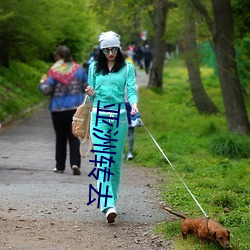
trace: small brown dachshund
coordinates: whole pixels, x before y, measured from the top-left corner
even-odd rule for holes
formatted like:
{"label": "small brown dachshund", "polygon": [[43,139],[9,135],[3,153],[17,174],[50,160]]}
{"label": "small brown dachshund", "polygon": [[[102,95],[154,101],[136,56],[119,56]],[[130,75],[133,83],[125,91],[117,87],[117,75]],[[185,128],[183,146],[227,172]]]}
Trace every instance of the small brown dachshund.
{"label": "small brown dachshund", "polygon": [[190,234],[196,235],[201,241],[207,240],[210,241],[215,241],[219,243],[224,249],[231,249],[229,242],[230,238],[230,233],[227,229],[222,227],[220,223],[209,218],[187,218],[187,217],[183,215],[173,211],[165,207],[162,208],[164,209],[170,213],[183,219],[183,222],[181,227],[182,235],[183,239],[187,239],[187,235]]}

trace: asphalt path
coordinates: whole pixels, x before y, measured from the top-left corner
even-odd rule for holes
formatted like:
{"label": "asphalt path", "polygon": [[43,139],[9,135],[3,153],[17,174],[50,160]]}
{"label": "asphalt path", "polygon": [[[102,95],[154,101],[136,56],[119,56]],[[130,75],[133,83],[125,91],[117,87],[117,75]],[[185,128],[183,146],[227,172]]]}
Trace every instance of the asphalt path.
{"label": "asphalt path", "polygon": [[[89,184],[96,186],[96,180],[88,175],[94,167],[93,163],[88,161],[94,159],[93,154],[82,160],[81,168],[82,174],[79,176],[73,176],[68,159],[65,174],[57,174],[52,171],[55,166],[54,154],[55,142],[54,133],[49,113],[46,107],[12,127],[7,129],[0,134],[0,191],[1,209],[8,212],[9,208],[14,208],[18,203],[19,207],[19,212],[27,216],[36,216],[33,210],[40,209],[45,210],[56,202],[59,209],[52,216],[62,217],[69,216],[73,219],[98,220],[103,220],[103,215],[98,211],[96,203],[92,205],[87,206],[89,195]],[[123,168],[123,181],[120,190],[120,200],[122,200],[118,206],[122,212],[120,218],[128,220],[140,220],[141,222],[158,221],[162,219],[161,214],[153,213],[154,205],[151,200],[147,200],[147,193],[152,191],[150,187],[154,183],[150,179],[150,171],[144,168],[140,170],[139,169],[125,164]],[[66,206],[72,202],[72,210],[77,207],[78,213],[62,214]],[[138,211],[128,216],[123,214],[128,207],[132,208],[136,206]],[[30,200],[33,201],[31,207],[27,208],[25,204],[30,204]],[[147,180],[147,174],[149,175]]]}
{"label": "asphalt path", "polygon": [[[28,117],[9,126],[0,130],[0,218],[19,217],[26,219],[40,219],[48,217],[57,221],[64,220],[102,223],[106,221],[104,216],[97,207],[97,202],[87,205],[89,201],[89,184],[96,186],[96,180],[88,175],[94,167],[90,160],[94,160],[94,155],[90,154],[87,158],[82,159],[81,170],[82,174],[79,176],[73,176],[69,164],[69,157],[67,157],[67,166],[64,174],[59,174],[52,172],[55,165],[54,155],[55,153],[55,138],[50,115],[47,106],[40,109]],[[149,169],[141,167],[134,167],[125,160],[123,166],[122,183],[120,189],[120,197],[117,205],[118,213],[117,223],[125,223],[135,222],[143,224],[147,223],[153,224],[167,220],[167,214],[160,207],[159,192],[154,187],[161,181],[156,169]],[[139,87],[143,86],[147,81],[147,76],[140,72],[137,76],[137,83]]]}

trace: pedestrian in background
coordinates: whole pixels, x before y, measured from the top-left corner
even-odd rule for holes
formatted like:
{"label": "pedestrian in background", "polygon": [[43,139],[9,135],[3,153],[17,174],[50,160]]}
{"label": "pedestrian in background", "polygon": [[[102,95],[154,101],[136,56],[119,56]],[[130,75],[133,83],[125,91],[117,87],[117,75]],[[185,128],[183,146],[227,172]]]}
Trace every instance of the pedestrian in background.
{"label": "pedestrian in background", "polygon": [[[137,95],[135,85],[135,71],[133,65],[125,62],[124,58],[121,52],[120,36],[113,31],[103,32],[99,37],[100,47],[100,51],[98,59],[89,66],[88,81],[89,85],[85,92],[90,96],[93,101],[93,107],[91,117],[91,123],[90,130],[94,148],[96,151],[97,163],[99,178],[98,176],[97,187],[99,191],[101,206],[101,210],[106,216],[108,223],[113,223],[117,215],[116,204],[118,197],[118,191],[120,184],[121,177],[122,159],[123,153],[128,127],[127,115],[124,98],[124,94],[125,88],[131,107],[131,115],[135,115],[138,111],[137,104]],[[100,146],[104,142],[100,139],[103,135],[97,136],[98,131],[106,132],[109,142],[106,146],[104,152],[100,152]],[[107,168],[112,173],[109,179],[105,179]],[[108,189],[108,197],[102,196]],[[103,159],[107,159],[106,162],[99,162]],[[103,119],[98,119],[99,114]],[[111,160],[111,165],[108,160]],[[115,109],[117,113],[113,112]]]}
{"label": "pedestrian in background", "polygon": [[73,61],[70,50],[67,46],[60,46],[55,50],[54,56],[56,61],[49,71],[47,76],[42,78],[39,87],[40,91],[46,95],[50,95],[51,97],[49,107],[51,113],[52,121],[56,137],[55,155],[56,165],[53,171],[56,173],[64,173],[66,166],[67,146],[67,142],[69,142],[69,149],[70,165],[73,171],[73,175],[81,175],[80,171],[81,159],[79,151],[80,141],[72,133],[72,118],[77,108],[84,101],[84,92],[87,81],[87,74],[80,65]]}
{"label": "pedestrian in background", "polygon": [[137,66],[141,69],[143,69],[143,61],[142,63],[143,55],[143,51],[144,53],[143,47],[140,43],[139,45],[135,47],[134,54],[134,59],[135,57],[134,61]]}
{"label": "pedestrian in background", "polygon": [[146,43],[143,53],[144,61],[144,65],[146,74],[149,74],[149,70],[151,65],[151,62],[153,58],[152,52],[148,45]]}

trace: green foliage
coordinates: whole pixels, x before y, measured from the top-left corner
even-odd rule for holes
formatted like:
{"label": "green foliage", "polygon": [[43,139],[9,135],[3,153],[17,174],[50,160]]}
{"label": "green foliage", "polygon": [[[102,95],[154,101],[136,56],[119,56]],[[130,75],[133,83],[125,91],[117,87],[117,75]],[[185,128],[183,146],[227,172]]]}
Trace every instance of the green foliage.
{"label": "green foliage", "polygon": [[235,34],[237,38],[243,38],[249,35],[250,17],[250,15],[248,11],[245,11],[250,8],[250,2],[247,0],[232,0],[232,6],[234,18],[235,28]]}
{"label": "green foliage", "polygon": [[[201,217],[202,213],[195,202],[187,191],[180,178],[184,181],[208,215],[221,223],[230,230],[232,249],[243,250],[250,248],[246,232],[249,232],[249,188],[250,158],[243,158],[249,150],[249,137],[245,136],[229,135],[223,112],[223,106],[221,93],[218,80],[212,69],[205,67],[201,68],[202,78],[207,92],[222,112],[215,115],[202,115],[196,110],[189,87],[187,73],[183,61],[175,60],[168,62],[164,70],[164,92],[160,94],[145,88],[139,88],[139,94],[140,98],[139,105],[142,121],[155,139],[174,168],[172,168],[148,134],[144,127],[135,129],[135,147],[134,152],[135,156],[133,163],[140,166],[154,167],[160,169],[162,181],[155,186],[160,192],[164,203],[176,210],[184,213],[191,217]],[[160,224],[156,229],[158,233],[162,232],[167,239],[175,239],[175,249],[201,249],[199,241],[191,236],[189,242],[178,238],[181,232],[177,230],[181,222],[177,221]],[[231,138],[233,142],[233,148],[237,147],[237,158],[213,154],[211,148],[214,142],[222,138],[226,140]],[[203,249],[217,249],[216,245],[212,243],[206,243]],[[250,107],[248,104],[248,112]]]}
{"label": "green foliage", "polygon": [[237,46],[238,44],[237,51],[237,57],[238,67],[240,78],[241,84],[243,87],[245,92],[249,97],[250,95],[250,81],[249,83],[250,74],[250,35],[249,35],[243,39],[239,40]]}
{"label": "green foliage", "polygon": [[60,44],[66,44],[71,50],[75,60],[82,61],[84,56],[87,56],[92,47],[96,42],[95,16],[91,9],[87,9],[89,1],[84,0],[76,1],[65,1],[61,0],[53,1],[36,0],[34,9],[34,1],[30,0],[23,1],[7,0],[0,1],[0,9],[3,16],[0,20],[0,64],[8,67],[9,61],[18,59],[24,62],[29,62],[34,60],[41,59],[48,61],[56,47]]}
{"label": "green foliage", "polygon": [[[185,21],[185,17],[190,16],[195,19],[196,27],[196,32],[197,40],[200,41],[211,39],[211,35],[205,22],[204,23],[204,19],[200,14],[192,5],[191,1],[181,0],[177,0],[179,1],[170,1],[177,4],[177,7],[173,8],[170,8],[168,12],[167,22],[166,26],[165,39],[167,43],[176,44],[183,40],[185,32],[185,24],[184,26]],[[210,14],[211,12],[212,14],[212,9],[211,2],[209,1],[203,1]]]}
{"label": "green foliage", "polygon": [[219,194],[215,194],[211,199],[210,204],[213,206],[221,207],[222,209],[225,208],[233,209],[237,207],[236,200],[238,199],[235,199],[236,197],[228,192],[220,192]]}
{"label": "green foliage", "polygon": [[171,8],[168,12],[168,14],[166,26],[165,39],[168,43],[173,44],[175,44],[183,38],[184,26],[184,16],[182,3],[181,5],[179,1],[179,3],[178,7],[174,8]]}
{"label": "green foliage", "polygon": [[39,103],[46,98],[39,92],[38,88],[38,84],[41,77],[44,72],[47,72],[49,65],[46,64],[40,61],[34,61],[31,67],[23,63],[13,61],[10,65],[10,67],[8,70],[4,67],[0,67],[0,121],[2,122],[11,115],[19,117],[20,113],[24,110],[34,106],[34,105]]}
{"label": "green foliage", "polygon": [[176,235],[180,235],[181,222],[180,219],[177,223],[176,221],[172,223],[165,222],[161,223],[160,223],[156,226],[154,231],[156,234],[163,233],[164,233],[166,241],[167,240],[169,240],[173,238],[176,238]]}
{"label": "green foliage", "polygon": [[123,48],[128,44],[132,42],[140,43],[142,41],[140,37],[140,33],[145,30],[148,32],[149,40],[151,40],[154,35],[153,29],[153,25],[155,12],[155,0],[143,0],[139,1],[127,0],[120,1],[112,0],[107,2],[106,0],[94,0],[91,5],[94,9],[97,16],[98,23],[102,24],[105,30],[112,30],[116,32],[121,35],[121,39]]}

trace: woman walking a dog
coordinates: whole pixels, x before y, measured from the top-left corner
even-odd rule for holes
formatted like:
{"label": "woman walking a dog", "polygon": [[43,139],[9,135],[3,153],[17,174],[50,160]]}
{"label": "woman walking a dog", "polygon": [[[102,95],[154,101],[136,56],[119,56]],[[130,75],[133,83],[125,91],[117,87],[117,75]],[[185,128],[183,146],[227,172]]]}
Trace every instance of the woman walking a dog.
{"label": "woman walking a dog", "polygon": [[128,125],[127,116],[124,98],[124,91],[126,90],[128,99],[131,105],[131,115],[135,115],[138,111],[137,104],[137,97],[135,81],[135,71],[133,65],[125,62],[124,58],[121,52],[120,36],[111,30],[100,34],[99,38],[100,46],[100,52],[97,60],[89,66],[88,81],[89,86],[86,88],[86,92],[93,101],[93,107],[91,117],[90,133],[93,142],[96,161],[96,165],[98,168],[98,174],[97,187],[99,194],[101,212],[106,213],[107,223],[113,223],[117,215],[116,207],[115,207],[118,197],[118,190],[120,185],[122,161],[123,151],[128,130]]}

